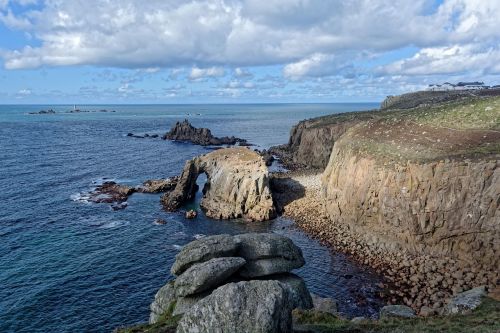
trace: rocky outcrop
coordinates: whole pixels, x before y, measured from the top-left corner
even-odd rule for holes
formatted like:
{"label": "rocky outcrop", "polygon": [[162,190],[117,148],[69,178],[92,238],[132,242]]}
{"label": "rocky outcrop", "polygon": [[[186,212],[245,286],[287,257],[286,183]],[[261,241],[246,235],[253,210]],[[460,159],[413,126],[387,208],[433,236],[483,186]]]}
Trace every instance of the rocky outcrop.
{"label": "rocky outcrop", "polygon": [[204,195],[200,204],[208,217],[223,219],[240,218],[257,221],[262,221],[274,218],[276,214],[269,185],[269,179],[268,170],[263,160],[257,153],[245,148],[227,148],[217,150],[205,155],[200,156],[186,162],[182,173],[175,189],[162,197],[162,202],[165,209],[171,211],[178,209],[183,203],[193,198],[197,190],[196,179],[200,173],[205,173],[208,178],[203,190]]}
{"label": "rocky outcrop", "polygon": [[[291,268],[286,270],[280,269],[281,274],[267,275],[249,273],[250,276],[259,276],[256,280],[249,281],[240,273],[244,270],[248,273],[252,267],[247,267],[248,263],[258,258],[286,258],[297,263],[304,263],[301,251],[286,237],[273,234],[244,234],[236,236],[222,235],[209,236],[192,242],[186,245],[177,256],[171,270],[178,277],[159,290],[151,306],[150,323],[154,323],[164,314],[183,315],[178,331],[218,332],[227,328],[231,332],[279,332],[283,329],[289,329],[291,324],[291,312],[293,308],[308,309],[313,307],[312,298],[303,280],[298,276],[290,273]],[[254,324],[257,330],[248,329],[249,322]],[[294,265],[298,268],[302,265]]]}
{"label": "rocky outcrop", "polygon": [[160,179],[156,179],[146,180],[142,185],[134,187],[136,191],[142,193],[161,193],[171,191],[174,189],[178,181],[178,177],[170,177],[172,178]]}
{"label": "rocky outcrop", "polygon": [[285,166],[291,169],[302,167],[317,169],[324,169],[328,163],[334,143],[350,128],[364,120],[371,119],[377,115],[373,112],[357,112],[355,113],[347,113],[339,115],[334,115],[305,120],[292,127],[288,144],[284,146],[272,147],[269,152],[277,155]]}
{"label": "rocky outcrop", "polygon": [[228,332],[282,333],[292,332],[291,305],[288,300],[288,291],[283,285],[276,281],[247,281],[249,282],[230,283],[219,288],[210,295],[193,306],[181,319],[177,329],[177,333],[188,333],[203,332],[207,333]]}
{"label": "rocky outcrop", "polygon": [[117,183],[112,181],[108,181],[100,185],[95,188],[95,190],[90,193],[90,201],[97,203],[120,203],[126,201],[129,195],[130,195],[136,191],[136,189],[130,186],[117,184]]}
{"label": "rocky outcrop", "polygon": [[219,145],[234,145],[238,143],[242,145],[248,145],[246,140],[234,137],[217,137],[213,136],[210,130],[206,128],[196,128],[191,125],[187,119],[182,122],[177,122],[173,128],[161,138],[165,140],[185,141],[190,142],[194,144],[205,146],[212,145],[218,146]]}

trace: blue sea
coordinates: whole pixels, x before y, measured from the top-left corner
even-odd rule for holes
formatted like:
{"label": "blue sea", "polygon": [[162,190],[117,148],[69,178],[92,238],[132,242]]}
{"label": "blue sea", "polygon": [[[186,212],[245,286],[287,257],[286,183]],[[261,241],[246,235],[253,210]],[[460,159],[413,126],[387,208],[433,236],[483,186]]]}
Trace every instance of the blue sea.
{"label": "blue sea", "polygon": [[[204,147],[158,139],[138,139],[125,136],[130,132],[137,134],[163,134],[177,121],[187,118],[194,126],[210,128],[214,135],[243,137],[260,148],[286,143],[292,125],[303,119],[329,114],[377,108],[377,104],[267,104],[253,105],[78,105],[81,110],[112,110],[117,112],[63,113],[74,108],[68,105],[2,105],[0,111],[0,332],[109,332],[119,326],[148,321],[150,304],[156,291],[172,277],[168,271],[180,248],[194,239],[213,234],[272,231],[291,237],[303,250],[307,264],[296,272],[305,279],[310,291],[322,296],[331,296],[339,301],[341,311],[349,316],[373,316],[382,303],[376,292],[381,278],[365,267],[358,266],[343,255],[331,251],[295,228],[292,221],[282,218],[263,223],[213,220],[200,215],[196,220],[186,220],[181,213],[167,213],[161,209],[160,195],[136,194],[130,196],[127,209],[113,211],[108,204],[87,203],[85,196],[92,188],[106,180],[135,185],[148,179],[169,177],[179,174],[186,160],[209,151]],[[32,115],[28,113],[53,108],[58,114]],[[166,225],[158,225],[153,222],[159,218],[166,220]]]}

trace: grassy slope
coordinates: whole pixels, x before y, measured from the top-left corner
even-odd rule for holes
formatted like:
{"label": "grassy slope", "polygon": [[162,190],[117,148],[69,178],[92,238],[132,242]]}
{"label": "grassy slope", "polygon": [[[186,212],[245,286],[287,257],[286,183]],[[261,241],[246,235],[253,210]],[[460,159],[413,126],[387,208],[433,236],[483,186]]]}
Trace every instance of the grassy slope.
{"label": "grassy slope", "polygon": [[297,321],[303,331],[307,332],[338,333],[372,332],[377,333],[441,333],[496,333],[500,332],[500,302],[487,297],[480,307],[470,314],[466,315],[459,315],[444,317],[436,317],[409,319],[387,319],[376,321],[368,321],[358,324],[329,315],[315,312],[307,311],[296,312]]}
{"label": "grassy slope", "polygon": [[343,139],[343,144],[363,154],[374,156],[382,160],[413,161],[426,161],[457,157],[464,158],[486,157],[491,155],[500,153],[500,96],[484,98],[469,98],[434,106],[429,106],[406,110],[390,110],[376,113],[376,119],[365,121],[350,130]]}

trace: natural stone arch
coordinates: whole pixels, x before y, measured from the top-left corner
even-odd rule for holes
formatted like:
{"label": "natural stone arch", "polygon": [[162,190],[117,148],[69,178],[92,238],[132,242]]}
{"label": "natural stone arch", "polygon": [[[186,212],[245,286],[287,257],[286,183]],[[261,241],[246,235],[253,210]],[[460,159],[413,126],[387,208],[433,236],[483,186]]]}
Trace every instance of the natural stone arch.
{"label": "natural stone arch", "polygon": [[205,155],[200,156],[186,162],[178,183],[173,191],[163,196],[162,202],[166,210],[173,211],[179,208],[184,202],[193,199],[198,189],[196,182],[199,175],[203,173],[207,174],[207,181],[204,188],[204,194],[201,205],[207,216],[220,219],[243,218],[259,221],[268,220],[274,218],[276,214],[269,185],[269,177],[268,170],[261,156],[248,148],[234,148],[220,149]]}

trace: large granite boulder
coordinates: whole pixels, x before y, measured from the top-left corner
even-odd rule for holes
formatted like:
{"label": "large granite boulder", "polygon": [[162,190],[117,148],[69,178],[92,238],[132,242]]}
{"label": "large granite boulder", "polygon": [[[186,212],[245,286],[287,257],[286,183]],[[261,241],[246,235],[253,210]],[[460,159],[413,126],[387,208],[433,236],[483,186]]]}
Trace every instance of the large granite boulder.
{"label": "large granite boulder", "polygon": [[151,325],[152,324],[156,323],[161,316],[168,310],[173,306],[176,300],[174,284],[173,282],[170,282],[158,290],[153,301],[150,306],[150,317],[149,321]]}
{"label": "large granite boulder", "polygon": [[230,283],[218,288],[209,296],[198,302],[186,313],[180,321],[177,329],[177,333],[218,333],[222,332],[269,333],[284,333],[292,331],[292,309],[289,299],[287,288],[277,281],[247,281],[236,283]]}
{"label": "large granite boulder", "polygon": [[264,161],[260,155],[246,148],[239,147],[233,148],[220,149],[187,161],[175,189],[162,197],[162,202],[165,209],[171,211],[178,209],[185,202],[193,198],[196,191],[196,180],[199,174],[204,172],[207,176],[207,180],[203,191],[204,195],[200,204],[208,217],[222,219],[243,218],[254,221],[262,221],[274,218],[276,214],[269,183],[269,173]]}
{"label": "large granite boulder", "polygon": [[219,257],[230,257],[235,255],[238,244],[232,236],[228,235],[215,235],[213,236],[208,236],[192,242],[183,247],[181,251],[176,255],[176,259],[171,269],[171,273],[175,275],[179,275],[194,264],[202,262]]}
{"label": "large granite boulder", "polygon": [[468,313],[477,308],[482,302],[483,298],[487,295],[485,286],[480,286],[458,294],[454,296],[444,308],[444,314],[450,315],[453,314],[463,314]]}
{"label": "large granite boulder", "polygon": [[182,315],[186,312],[195,304],[204,298],[211,294],[212,290],[201,293],[177,298],[174,311],[173,311],[172,315],[176,316],[177,315]]}
{"label": "large granite boulder", "polygon": [[246,278],[250,278],[288,272],[294,269],[302,267],[305,263],[301,249],[295,245],[291,239],[277,234],[267,233],[252,233],[248,234],[243,234],[235,236],[236,241],[239,243],[238,256],[244,257],[247,263],[239,273]]}
{"label": "large granite boulder", "polygon": [[221,258],[215,258],[205,262],[196,264],[192,266],[179,276],[175,281],[175,291],[177,296],[186,296],[202,292],[223,284],[233,274],[244,265],[246,261],[242,258],[238,257],[223,257]]}
{"label": "large granite boulder", "polygon": [[287,288],[289,296],[289,302],[291,303],[292,309],[298,308],[304,310],[313,308],[313,299],[311,294],[310,294],[304,281],[301,277],[291,273],[287,273],[283,274],[278,274],[262,277],[262,279],[278,281],[285,287]]}
{"label": "large granite boulder", "polygon": [[403,318],[415,318],[416,316],[415,312],[410,307],[403,305],[388,305],[383,307],[380,311],[380,318],[392,318],[396,317]]}

